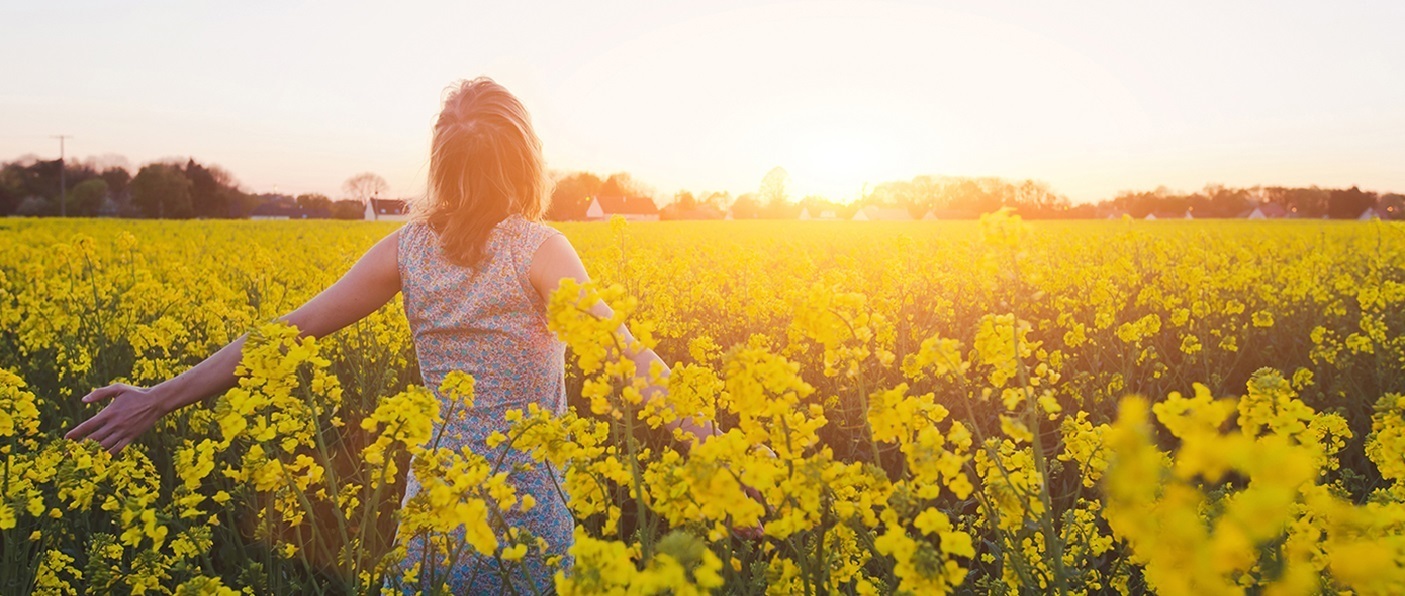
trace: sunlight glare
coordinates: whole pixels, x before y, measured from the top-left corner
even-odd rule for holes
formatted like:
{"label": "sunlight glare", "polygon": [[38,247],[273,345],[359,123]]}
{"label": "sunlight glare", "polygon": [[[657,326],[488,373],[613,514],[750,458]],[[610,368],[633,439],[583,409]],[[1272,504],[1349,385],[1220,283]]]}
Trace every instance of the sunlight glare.
{"label": "sunlight glare", "polygon": [[819,195],[831,200],[847,203],[859,198],[866,184],[871,185],[885,178],[877,177],[896,160],[900,161],[892,145],[853,131],[819,131],[813,136],[798,143],[794,151],[794,164],[787,167],[791,179],[793,200],[810,195]]}

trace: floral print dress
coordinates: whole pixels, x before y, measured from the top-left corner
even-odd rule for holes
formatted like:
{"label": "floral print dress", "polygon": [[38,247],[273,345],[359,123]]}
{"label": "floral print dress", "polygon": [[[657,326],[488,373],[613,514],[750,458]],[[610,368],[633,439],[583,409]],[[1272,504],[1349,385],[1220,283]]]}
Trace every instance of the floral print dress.
{"label": "floral print dress", "polygon": [[[507,433],[506,412],[533,403],[560,414],[565,412],[564,360],[565,346],[547,327],[545,304],[528,279],[528,272],[534,252],[547,239],[561,233],[548,226],[514,214],[501,221],[490,233],[482,262],[476,270],[451,264],[441,248],[436,233],[423,222],[409,222],[399,231],[398,260],[404,305],[424,383],[441,399],[441,411],[447,411],[448,401],[437,389],[449,371],[463,371],[475,377],[475,399],[464,420],[449,420],[440,446],[457,450],[465,445],[494,462],[505,445],[491,450],[485,442],[493,431]],[[562,484],[559,472],[543,462],[528,471],[514,470],[508,478],[520,494],[531,494],[538,504],[528,512],[509,511],[506,515],[508,523],[547,540],[547,555],[562,555],[563,566],[571,564],[566,552],[572,541],[573,519],[557,491]],[[536,586],[528,585],[520,567],[506,582],[494,558],[479,556],[466,545],[455,569],[450,570],[448,587],[454,594],[551,593],[552,571],[535,551],[522,561]],[[508,449],[503,469],[533,462],[526,453]],[[420,560],[424,540],[416,538],[407,541],[407,565]],[[411,471],[402,505],[419,490],[419,484]],[[462,525],[454,539],[462,541]]]}

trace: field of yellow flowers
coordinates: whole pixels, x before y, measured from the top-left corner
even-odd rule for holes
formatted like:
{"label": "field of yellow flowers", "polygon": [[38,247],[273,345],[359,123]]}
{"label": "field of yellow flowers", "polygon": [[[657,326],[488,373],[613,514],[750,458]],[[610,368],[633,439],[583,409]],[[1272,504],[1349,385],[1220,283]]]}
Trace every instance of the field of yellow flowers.
{"label": "field of yellow flowers", "polygon": [[[563,497],[576,518],[573,568],[555,575],[559,593],[1237,593],[1405,593],[1405,226],[1383,222],[1114,221],[1032,223],[998,212],[975,222],[698,222],[561,224],[598,283],[558,293],[549,305],[549,324],[567,343],[572,412],[513,411],[511,433],[494,437],[564,471],[557,495],[516,494],[498,455],[441,447],[435,424],[472,406],[473,378],[451,374],[441,403],[422,385],[399,299],[360,323],[316,342],[271,321],[327,286],[394,224],[354,222],[181,222],[0,219],[0,594],[370,593],[438,588],[445,565],[474,552],[496,561],[485,573],[517,574],[542,541],[501,523],[503,513]],[[171,377],[248,331],[238,389],[173,414],[117,456],[62,434],[100,409],[77,398],[113,380],[148,385]],[[614,328],[623,319],[671,365],[666,400],[646,401],[630,361],[617,361]],[[697,446],[663,426],[693,412],[718,421],[723,434]],[[617,320],[594,320],[581,307],[599,298],[615,307]],[[396,536],[422,535],[433,549],[411,554],[395,548]],[[424,489],[400,508],[405,473],[413,467]]]}

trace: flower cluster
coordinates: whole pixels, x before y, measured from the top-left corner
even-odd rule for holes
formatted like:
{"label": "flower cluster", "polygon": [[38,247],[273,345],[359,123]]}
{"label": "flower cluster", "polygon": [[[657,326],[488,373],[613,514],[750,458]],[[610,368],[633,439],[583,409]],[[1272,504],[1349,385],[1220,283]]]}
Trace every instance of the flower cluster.
{"label": "flower cluster", "polygon": [[[1405,592],[1405,289],[1405,239],[1397,224],[1217,222],[1026,222],[1004,209],[972,222],[727,225],[725,243],[712,223],[562,224],[598,284],[565,283],[546,305],[544,323],[569,345],[567,412],[527,404],[507,414],[507,430],[470,449],[441,433],[474,406],[474,378],[451,373],[436,392],[422,386],[399,299],[333,336],[313,340],[270,320],[315,296],[390,227],[363,223],[13,221],[0,255],[0,593],[359,593],[441,587],[449,567],[471,557],[512,576],[540,559],[561,593],[1238,593]],[[247,332],[238,388],[170,415],[115,458],[92,442],[64,441],[62,432],[101,409],[76,397],[107,383],[156,384]],[[574,544],[551,545],[510,520],[557,506],[574,516]],[[519,492],[512,477],[549,466],[561,482],[546,495]],[[622,357],[648,348],[665,366]],[[419,482],[402,501],[411,470]],[[684,431],[712,426],[707,438]]]}

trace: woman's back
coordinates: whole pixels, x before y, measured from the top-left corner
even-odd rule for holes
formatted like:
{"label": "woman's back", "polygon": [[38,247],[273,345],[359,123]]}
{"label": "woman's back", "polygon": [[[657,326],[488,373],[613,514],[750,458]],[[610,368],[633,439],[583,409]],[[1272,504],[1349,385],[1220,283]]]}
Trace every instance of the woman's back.
{"label": "woman's back", "polygon": [[[499,450],[489,449],[485,439],[494,431],[507,433],[506,411],[525,408],[530,402],[557,413],[565,412],[564,344],[548,329],[543,300],[527,278],[533,255],[542,242],[560,233],[546,225],[514,214],[501,221],[489,234],[481,262],[474,270],[450,263],[435,232],[422,222],[410,222],[399,231],[398,260],[404,304],[424,382],[441,399],[441,412],[449,406],[437,389],[447,374],[458,369],[475,377],[475,399],[464,420],[448,419],[440,447],[467,447],[495,462]],[[528,471],[513,471],[509,478],[519,492],[534,495],[539,505],[527,513],[509,513],[508,522],[548,541],[552,554],[563,554],[571,541],[572,519],[553,482],[560,483],[560,477],[543,463]],[[468,557],[452,573],[449,587],[455,592],[495,593],[504,591],[491,559]],[[526,454],[509,450],[501,470],[531,461]],[[550,575],[537,561],[535,572],[540,587],[549,587]],[[420,488],[412,472],[407,480],[406,501]],[[408,566],[416,561],[418,540],[410,541]]]}
{"label": "woman's back", "polygon": [[559,232],[542,223],[529,221],[519,215],[510,215],[490,232],[484,258],[477,271],[451,264],[440,248],[436,234],[422,222],[408,223],[400,232],[398,257],[404,305],[424,382],[434,389],[448,372],[461,369],[476,379],[475,410],[520,408],[530,401],[557,412],[564,412],[564,345],[547,327],[543,301],[528,279],[531,258],[543,241]]}

